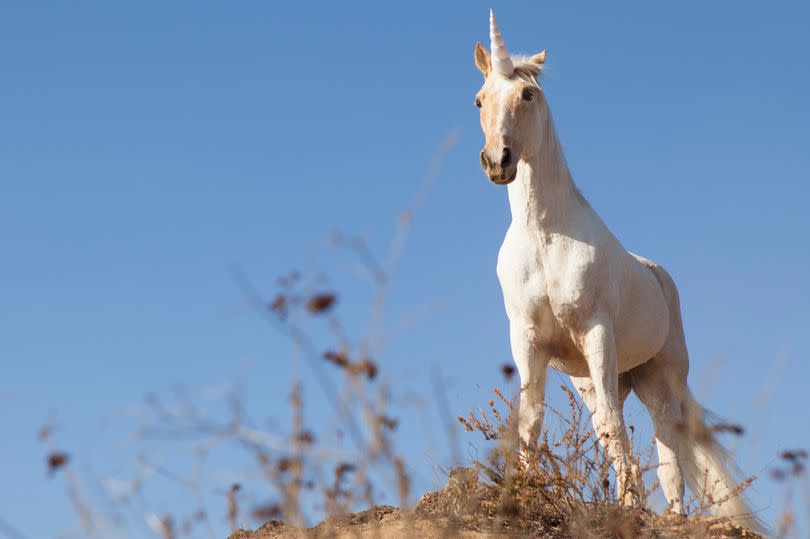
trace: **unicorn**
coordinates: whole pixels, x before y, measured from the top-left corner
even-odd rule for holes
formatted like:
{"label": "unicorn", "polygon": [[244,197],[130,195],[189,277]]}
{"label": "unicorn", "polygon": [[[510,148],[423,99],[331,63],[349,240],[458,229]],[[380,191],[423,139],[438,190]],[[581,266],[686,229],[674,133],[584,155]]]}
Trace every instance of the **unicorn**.
{"label": "unicorn", "polygon": [[590,412],[594,429],[616,473],[617,497],[626,506],[639,506],[643,486],[631,453],[623,415],[623,402],[633,390],[653,418],[659,464],[657,474],[670,511],[684,514],[684,485],[735,524],[757,531],[762,530],[734,479],[732,460],[705,424],[704,411],[687,386],[689,362],[676,285],[664,267],[626,250],[579,191],[569,171],[539,79],[547,59],[546,50],[530,56],[510,56],[495,18],[490,10],[490,51],[477,42],[474,59],[485,80],[475,97],[486,142],[480,154],[480,164],[492,183],[507,188],[512,219],[498,254],[497,270],[509,323],[511,349],[521,382],[517,425],[524,457],[526,448],[536,444],[542,426],[546,375],[549,366],[567,375]]}

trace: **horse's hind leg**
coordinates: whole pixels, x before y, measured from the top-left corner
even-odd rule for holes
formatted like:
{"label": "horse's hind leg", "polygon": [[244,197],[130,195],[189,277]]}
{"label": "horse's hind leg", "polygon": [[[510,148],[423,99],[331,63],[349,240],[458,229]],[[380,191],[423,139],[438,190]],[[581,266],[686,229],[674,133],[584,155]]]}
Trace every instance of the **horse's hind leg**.
{"label": "horse's hind leg", "polygon": [[[593,414],[596,408],[596,398],[593,383],[590,377],[577,377],[571,376],[570,378],[574,387],[591,414]],[[628,373],[623,373],[619,375],[619,399],[622,407],[631,389],[630,378]]]}
{"label": "horse's hind leg", "polygon": [[680,444],[683,425],[682,404],[685,393],[685,369],[681,378],[678,367],[672,367],[673,359],[664,355],[660,355],[648,362],[630,371],[633,389],[650,414],[655,428],[655,438],[658,454],[658,475],[663,492],[672,512],[683,513],[684,481],[680,462],[683,457],[683,449]]}
{"label": "horse's hind leg", "polygon": [[670,331],[666,342],[655,358],[629,371],[632,387],[649,412],[654,424],[659,463],[658,474],[662,489],[671,510],[678,513],[683,513],[684,482],[682,464],[685,449],[681,444],[683,426],[682,405],[687,394],[687,378],[689,362],[681,319],[678,295],[673,281],[662,268],[656,266],[652,268],[661,285],[668,302],[670,313]]}

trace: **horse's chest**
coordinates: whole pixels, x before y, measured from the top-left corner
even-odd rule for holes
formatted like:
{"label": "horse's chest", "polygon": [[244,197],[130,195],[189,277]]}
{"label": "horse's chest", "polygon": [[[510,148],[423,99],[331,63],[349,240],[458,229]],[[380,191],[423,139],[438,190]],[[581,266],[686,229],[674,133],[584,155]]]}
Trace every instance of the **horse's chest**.
{"label": "horse's chest", "polygon": [[505,307],[510,319],[523,319],[528,323],[537,324],[551,315],[548,292],[548,280],[541,261],[541,251],[536,241],[532,241],[523,235],[514,233],[508,233],[501,248],[498,259],[497,271],[504,298]]}
{"label": "horse's chest", "polygon": [[[511,324],[524,327],[534,341],[538,352],[542,352],[551,367],[573,376],[587,376],[588,370],[587,365],[572,341],[570,332],[560,314],[567,309],[567,305],[576,303],[575,294],[560,293],[560,268],[548,267],[549,254],[548,246],[538,242],[523,242],[519,234],[507,235],[499,255],[497,270],[503,293],[505,306]],[[551,259],[563,259],[552,255]]]}
{"label": "horse's chest", "polygon": [[510,318],[524,318],[528,321],[550,318],[556,323],[563,323],[575,313],[580,313],[589,301],[588,283],[593,277],[595,254],[591,248],[560,242],[544,243],[520,233],[508,233],[499,254],[497,271],[503,292],[506,309]]}

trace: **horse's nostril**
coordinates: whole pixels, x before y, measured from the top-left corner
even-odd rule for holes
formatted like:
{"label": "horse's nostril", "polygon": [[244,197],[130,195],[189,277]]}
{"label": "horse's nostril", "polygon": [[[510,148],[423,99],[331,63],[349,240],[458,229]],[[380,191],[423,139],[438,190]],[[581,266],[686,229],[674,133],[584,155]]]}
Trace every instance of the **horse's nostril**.
{"label": "horse's nostril", "polygon": [[480,154],[480,158],[481,164],[484,169],[488,169],[492,166],[484,151],[483,150]]}
{"label": "horse's nostril", "polygon": [[501,159],[500,164],[502,167],[506,166],[510,163],[511,159],[511,153],[509,148],[508,147],[504,147]]}

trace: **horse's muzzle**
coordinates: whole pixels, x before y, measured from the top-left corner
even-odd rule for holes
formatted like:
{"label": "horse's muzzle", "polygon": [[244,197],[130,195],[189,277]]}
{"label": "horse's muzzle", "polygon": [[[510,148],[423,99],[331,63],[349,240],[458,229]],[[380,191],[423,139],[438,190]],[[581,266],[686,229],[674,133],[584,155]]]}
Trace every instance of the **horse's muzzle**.
{"label": "horse's muzzle", "polygon": [[489,178],[491,182],[497,185],[506,185],[510,183],[515,179],[516,173],[516,165],[511,157],[511,152],[508,147],[504,147],[502,151],[499,161],[494,161],[487,156],[486,149],[480,153],[480,160],[482,168]]}

